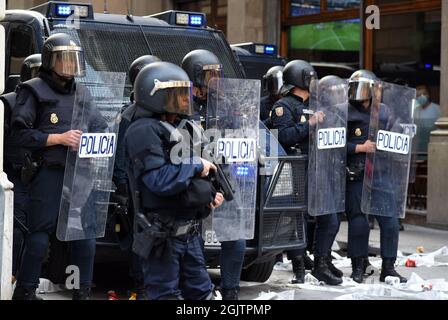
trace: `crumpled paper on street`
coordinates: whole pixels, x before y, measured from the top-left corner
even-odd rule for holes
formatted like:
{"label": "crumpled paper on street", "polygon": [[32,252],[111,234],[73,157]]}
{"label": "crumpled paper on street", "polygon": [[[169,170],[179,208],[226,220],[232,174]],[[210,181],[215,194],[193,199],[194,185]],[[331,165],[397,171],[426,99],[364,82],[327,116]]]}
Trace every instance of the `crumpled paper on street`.
{"label": "crumpled paper on street", "polygon": [[407,256],[399,255],[396,263],[400,266],[406,266],[406,261],[410,259],[415,261],[417,267],[429,267],[448,266],[448,263],[446,263],[435,261],[435,258],[440,257],[448,256],[448,247],[447,246],[430,253],[424,254],[426,253],[415,253],[411,255]]}
{"label": "crumpled paper on street", "polygon": [[[307,290],[341,293],[342,295],[336,298],[338,300],[368,300],[391,299],[428,300],[448,300],[448,282],[444,279],[423,279],[416,273],[412,273],[406,284],[398,281],[390,281],[390,284],[367,283],[369,278],[366,279],[365,283],[359,284],[347,277],[343,277],[343,283],[339,286],[327,286],[322,282],[318,280],[309,273],[306,274],[304,284],[285,284],[289,287]],[[436,261],[436,257],[441,257],[448,256],[448,247],[444,247],[436,251],[429,253],[416,253],[409,256],[405,256],[398,250],[396,265],[405,266],[407,259],[415,260],[417,267],[430,267],[447,266],[448,264]],[[351,268],[351,260],[338,254],[333,252],[333,264],[338,268]],[[282,263],[277,263],[276,270],[293,270],[290,261],[285,261]],[[380,269],[382,261],[380,258],[368,258],[374,268]],[[282,293],[264,293],[258,299],[264,300],[264,297],[278,297]]]}
{"label": "crumpled paper on street", "polygon": [[258,298],[254,299],[255,300],[294,300],[295,294],[295,290],[286,290],[288,291],[276,292],[261,292]]}
{"label": "crumpled paper on street", "polygon": [[39,285],[37,292],[38,293],[40,294],[53,293],[59,292],[66,291],[66,289],[64,285],[57,285],[53,283],[49,280],[48,279],[40,278]]}

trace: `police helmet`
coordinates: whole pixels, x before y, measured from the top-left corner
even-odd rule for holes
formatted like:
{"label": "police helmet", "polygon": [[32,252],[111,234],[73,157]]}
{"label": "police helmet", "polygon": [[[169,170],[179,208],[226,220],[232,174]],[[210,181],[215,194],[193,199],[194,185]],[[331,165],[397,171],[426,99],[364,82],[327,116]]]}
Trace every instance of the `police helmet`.
{"label": "police helmet", "polygon": [[280,95],[281,91],[281,89],[283,86],[283,71],[284,67],[282,66],[275,66],[271,68],[270,68],[265,75],[264,74],[263,81],[264,89],[271,95]]}
{"label": "police helmet", "polygon": [[337,106],[347,103],[347,82],[339,77],[334,75],[329,75],[319,80],[318,83],[319,103],[323,106],[329,107],[332,106]]}
{"label": "police helmet", "polygon": [[140,57],[133,61],[129,69],[129,78],[132,85],[134,85],[137,76],[140,71],[146,66],[152,63],[161,61],[159,58],[153,55],[145,55]]}
{"label": "police helmet", "polygon": [[142,108],[148,111],[158,114],[163,114],[167,113],[188,116],[192,115],[192,85],[186,72],[181,68],[174,64],[166,62],[155,62],[144,67],[137,76],[134,86],[135,101],[138,108]]}
{"label": "police helmet", "polygon": [[215,54],[207,50],[194,50],[187,54],[184,58],[182,62],[182,67],[188,75],[193,83],[194,86],[200,88],[207,88],[210,80],[214,78],[222,78],[223,76],[222,72],[223,68],[221,63],[218,58]]}
{"label": "police helmet", "polygon": [[310,85],[312,80],[317,78],[317,74],[315,70],[308,62],[301,60],[293,60],[287,64],[284,68],[283,72],[283,76],[284,86],[282,90],[284,92],[289,92],[292,88],[297,87],[303,90],[309,90]]}
{"label": "police helmet", "polygon": [[81,47],[76,44],[70,37],[70,36],[64,33],[57,33],[50,36],[44,43],[42,54],[42,67],[47,72],[52,71],[64,78],[72,78],[85,76],[85,66],[84,53]]}
{"label": "police helmet", "polygon": [[349,84],[349,89],[348,96],[350,101],[364,101],[372,99],[372,90],[374,83],[378,80],[375,74],[368,70],[358,70],[350,77]]}
{"label": "police helmet", "polygon": [[42,65],[41,54],[34,54],[29,56],[23,61],[21,69],[20,77],[20,81],[23,82],[27,81],[36,77],[37,77],[39,68]]}

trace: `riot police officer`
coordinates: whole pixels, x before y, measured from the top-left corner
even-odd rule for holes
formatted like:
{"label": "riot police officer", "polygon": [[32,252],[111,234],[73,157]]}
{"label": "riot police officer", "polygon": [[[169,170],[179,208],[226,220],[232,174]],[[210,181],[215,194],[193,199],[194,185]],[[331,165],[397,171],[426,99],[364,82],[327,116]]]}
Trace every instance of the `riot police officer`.
{"label": "riot police officer", "polygon": [[[17,274],[22,250],[24,243],[24,238],[28,230],[26,227],[26,215],[24,206],[27,202],[27,187],[21,182],[21,170],[25,156],[23,150],[20,145],[16,143],[10,135],[10,128],[11,114],[16,102],[16,91],[0,96],[0,99],[4,102],[5,112],[4,134],[5,140],[4,154],[5,160],[5,170],[9,179],[14,185],[14,216],[13,239],[13,264],[12,268],[14,278]],[[20,82],[24,82],[36,77],[41,64],[41,54],[34,54],[27,57],[23,62],[20,75]]]}
{"label": "riot police officer", "polygon": [[[303,154],[308,154],[309,144],[309,128],[316,125],[318,121],[322,123],[324,116],[323,112],[318,112],[309,117],[310,113],[307,108],[309,104],[309,88],[312,80],[317,79],[317,75],[314,69],[308,62],[301,60],[295,60],[288,63],[283,70],[283,76],[284,86],[282,91],[287,93],[285,97],[276,102],[272,111],[271,118],[273,129],[278,129],[279,141],[289,155],[293,155],[299,152]],[[316,237],[316,247],[320,255],[314,262],[315,275],[327,275],[324,278],[328,284],[337,284],[341,283],[342,272],[334,267],[328,255],[328,238],[333,238],[338,230],[339,224],[336,220],[327,218],[334,215],[323,216],[319,227],[315,229],[320,233]],[[305,271],[305,264],[306,248],[302,249],[287,251],[288,259],[292,261],[293,269],[293,276],[292,283],[304,283]],[[314,227],[314,223],[307,223],[306,232],[309,235]],[[306,236],[309,247],[312,247],[314,241],[313,237]],[[309,221],[308,214],[305,214],[305,220]]]}
{"label": "riot police officer", "polygon": [[[132,211],[131,203],[129,200],[129,192],[126,168],[127,160],[125,154],[124,139],[126,131],[133,119],[136,107],[134,103],[134,92],[132,91],[130,97],[130,102],[124,105],[121,112],[122,115],[119,130],[117,142],[117,153],[115,159],[114,171],[113,176],[113,181],[116,187],[115,193],[111,195],[111,201],[117,203],[117,207],[114,213],[115,224],[121,225],[119,239],[122,250],[127,250],[131,249],[133,230],[133,220],[127,213]],[[131,252],[130,257],[130,275],[134,282],[134,287],[136,290],[138,300],[145,300],[143,277],[143,273],[140,258],[135,254]],[[129,77],[132,87],[134,87],[136,77],[143,68],[151,63],[161,61],[158,57],[151,55],[145,55],[134,60],[129,69]]]}
{"label": "riot police officer", "polygon": [[263,78],[263,82],[264,90],[269,94],[261,98],[260,105],[260,120],[265,124],[267,128],[271,128],[272,126],[270,119],[270,115],[273,107],[275,103],[281,98],[281,89],[283,86],[283,66],[274,66],[267,71]]}
{"label": "riot police officer", "polygon": [[[90,99],[86,88],[76,84],[74,78],[86,75],[83,51],[67,34],[58,33],[49,37],[44,44],[42,54],[42,63],[38,77],[20,85],[17,92],[17,101],[12,113],[12,134],[18,143],[29,151],[32,155],[34,175],[27,178],[29,183],[29,201],[26,208],[28,233],[13,300],[36,300],[35,290],[38,286],[42,263],[47,253],[50,239],[56,230],[64,178],[64,170],[68,151],[77,150],[82,132],[78,130],[71,130],[73,108],[76,103],[90,106]],[[73,291],[73,299],[90,299],[96,240],[71,241],[71,263],[79,268],[80,276],[80,288]],[[94,107],[86,107],[86,116],[100,124],[100,114]],[[77,92],[86,98],[81,102],[74,97]]]}
{"label": "riot police officer", "polygon": [[[373,73],[367,70],[358,70],[351,77],[349,83],[349,98],[347,152],[347,159],[348,177],[346,193],[346,213],[349,225],[348,238],[348,255],[352,261],[352,273],[351,278],[358,283],[362,283],[366,263],[368,258],[368,248],[370,228],[368,218],[361,210],[361,204],[366,154],[375,152],[376,148],[375,143],[369,140],[369,130],[372,101],[372,88],[378,79]],[[379,223],[381,238],[381,255],[383,260],[380,281],[384,282],[387,276],[399,277],[401,282],[408,281],[396,272],[394,268],[398,247],[399,227],[398,218],[392,217],[374,216]]]}
{"label": "riot police officer", "polygon": [[129,126],[125,138],[126,152],[130,160],[128,169],[131,188],[137,208],[148,221],[146,229],[149,236],[146,244],[151,243],[143,262],[143,267],[146,296],[151,300],[183,299],[192,300],[203,300],[212,298],[213,286],[206,269],[199,230],[199,221],[209,215],[212,209],[220,206],[223,201],[223,195],[216,192],[207,177],[211,171],[217,169],[211,162],[187,154],[175,160],[171,156],[171,151],[178,140],[172,140],[176,135],[176,128],[181,118],[191,116],[191,83],[187,74],[179,67],[173,64],[164,62],[155,62],[141,70],[135,82],[135,98],[136,108],[135,121]]}
{"label": "riot police officer", "polygon": [[[186,55],[182,62],[182,67],[187,73],[193,83],[193,91],[194,107],[192,119],[201,123],[204,129],[207,115],[207,109],[208,87],[210,80],[223,77],[222,65],[217,56],[208,50],[194,50]],[[224,300],[238,300],[239,283],[245,255],[246,245],[246,240],[242,239],[234,241],[225,241],[221,242],[221,291]]]}
{"label": "riot police officer", "polygon": [[182,59],[182,67],[189,76],[193,84],[193,114],[191,119],[201,124],[204,129],[207,115],[207,109],[208,87],[209,82],[214,78],[223,78],[223,70],[222,65],[217,56],[208,50],[199,49],[190,52]]}

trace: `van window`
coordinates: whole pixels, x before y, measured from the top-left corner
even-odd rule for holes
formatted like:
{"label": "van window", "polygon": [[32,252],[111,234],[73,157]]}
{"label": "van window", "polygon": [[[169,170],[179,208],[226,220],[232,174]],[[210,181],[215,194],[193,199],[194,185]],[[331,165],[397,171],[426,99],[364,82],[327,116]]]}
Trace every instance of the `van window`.
{"label": "van window", "polygon": [[20,74],[21,67],[23,62],[25,58],[34,53],[33,36],[33,30],[30,26],[22,24],[11,25],[9,36],[9,46],[10,50],[9,55],[10,61],[9,70],[8,74]]}

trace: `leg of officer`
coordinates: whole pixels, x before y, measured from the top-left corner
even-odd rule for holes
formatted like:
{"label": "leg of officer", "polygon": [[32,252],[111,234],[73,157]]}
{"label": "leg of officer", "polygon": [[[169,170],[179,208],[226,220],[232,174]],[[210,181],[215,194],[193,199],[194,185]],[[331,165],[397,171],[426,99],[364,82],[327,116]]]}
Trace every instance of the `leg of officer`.
{"label": "leg of officer", "polygon": [[305,230],[304,241],[305,239],[305,247],[300,249],[291,250],[287,251],[287,259],[292,262],[293,273],[293,277],[291,280],[292,284],[304,283],[305,273],[306,273],[305,268],[305,260],[307,245],[308,225],[309,217],[307,213],[303,214]]}
{"label": "leg of officer", "polygon": [[399,237],[399,222],[396,217],[376,216],[380,229],[380,240],[382,263],[382,267],[380,277],[380,281],[384,282],[386,277],[389,276],[398,277],[401,283],[407,282],[407,279],[398,274],[395,270],[394,266],[397,256]]}
{"label": "leg of officer", "polygon": [[331,248],[334,241],[339,230],[340,222],[339,214],[329,214],[329,215],[316,216],[316,240],[314,260],[314,267],[312,273],[313,276],[329,285],[338,285],[342,283],[342,279],[343,273],[334,266],[331,261]]}
{"label": "leg of officer", "polygon": [[72,241],[71,244],[71,264],[78,267],[80,272],[80,289],[73,290],[73,300],[85,300],[90,298],[93,274],[94,264],[94,260],[96,249],[96,239],[90,239],[86,240]]}
{"label": "leg of officer", "polygon": [[245,255],[246,245],[246,240],[238,240],[236,241],[227,241],[221,243],[221,285],[223,300],[238,300],[238,296],[239,284]]}
{"label": "leg of officer", "polygon": [[182,295],[185,300],[210,300],[213,289],[213,285],[208,274],[204,257],[202,241],[198,234],[192,234],[186,245],[186,251],[182,261],[180,287],[182,288]]}
{"label": "leg of officer", "polygon": [[361,283],[363,279],[364,269],[364,261],[368,256],[369,235],[370,230],[367,216],[361,212],[361,207],[362,189],[363,185],[362,181],[352,181],[347,182],[346,203],[346,212],[348,223],[348,255],[352,261],[352,273],[351,277],[356,282]]}
{"label": "leg of officer", "polygon": [[145,293],[149,300],[183,300],[182,295],[179,288],[181,261],[183,254],[184,256],[187,243],[176,238],[169,238],[165,241],[169,241],[171,250],[167,252],[160,257],[158,257],[155,250],[152,250],[148,258],[142,260],[142,266],[144,274]]}
{"label": "leg of officer", "polygon": [[18,300],[29,299],[36,299],[35,295],[35,291],[39,284],[39,280],[42,264],[48,250],[50,235],[54,233],[56,229],[59,210],[61,192],[63,183],[64,172],[64,168],[48,168],[42,167],[30,187],[29,194],[30,200],[27,207],[26,212],[28,212],[27,223],[30,233],[26,239],[24,252],[16,287],[13,298]]}

